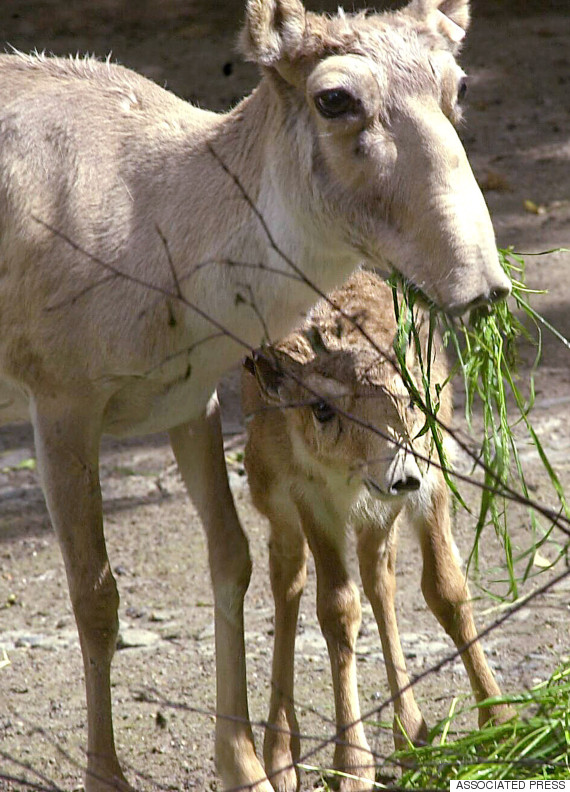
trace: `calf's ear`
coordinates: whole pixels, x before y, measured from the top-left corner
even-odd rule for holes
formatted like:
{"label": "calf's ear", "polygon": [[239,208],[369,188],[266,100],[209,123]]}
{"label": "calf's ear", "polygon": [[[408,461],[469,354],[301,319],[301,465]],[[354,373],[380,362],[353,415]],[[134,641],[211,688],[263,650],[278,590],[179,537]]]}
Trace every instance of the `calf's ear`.
{"label": "calf's ear", "polygon": [[283,401],[283,387],[286,377],[286,375],[275,354],[264,351],[255,350],[251,356],[246,357],[243,363],[244,367],[256,378],[260,394],[265,401],[276,406]]}

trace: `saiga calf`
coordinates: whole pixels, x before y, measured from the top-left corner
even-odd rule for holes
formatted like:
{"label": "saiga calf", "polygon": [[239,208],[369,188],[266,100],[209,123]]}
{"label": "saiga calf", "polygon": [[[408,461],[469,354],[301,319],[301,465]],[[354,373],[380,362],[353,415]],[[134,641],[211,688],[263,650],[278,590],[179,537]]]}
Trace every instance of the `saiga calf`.
{"label": "saiga calf", "polygon": [[[323,300],[311,311],[305,323],[273,349],[250,358],[242,378],[244,414],[249,417],[245,464],[254,505],[270,520],[270,575],[275,604],[275,629],[271,701],[264,748],[266,770],[279,792],[294,792],[298,783],[295,761],[299,759],[299,730],[294,707],[293,666],[298,607],[306,578],[307,544],[314,556],[317,576],[317,613],[330,655],[339,739],[335,747],[334,767],[363,780],[340,779],[342,792],[369,789],[375,771],[360,718],[356,678],[355,643],[361,617],[358,589],[347,572],[345,545],[347,524],[355,528],[362,583],[377,620],[395,713],[394,734],[396,745],[403,745],[401,728],[416,745],[426,737],[426,726],[409,683],[398,633],[394,601],[397,533],[401,521],[411,525],[418,535],[423,559],[422,592],[427,603],[459,650],[467,647],[461,655],[477,702],[500,693],[478,641],[469,645],[476,635],[466,580],[458,565],[450,524],[448,488],[441,469],[428,461],[438,458],[429,433],[417,436],[426,418],[411,402],[392,349],[396,328],[390,287],[370,272],[357,272],[329,298],[339,311]],[[437,343],[431,366],[432,403],[437,403],[435,383],[444,384],[448,373],[444,350]],[[479,722],[510,716],[507,706],[495,705],[479,708]],[[452,412],[450,385],[443,389],[438,417],[449,426]],[[421,390],[420,362],[411,344],[407,354],[407,366]],[[428,367],[425,321],[422,334],[424,367]],[[374,344],[370,343],[347,317],[353,317]]]}

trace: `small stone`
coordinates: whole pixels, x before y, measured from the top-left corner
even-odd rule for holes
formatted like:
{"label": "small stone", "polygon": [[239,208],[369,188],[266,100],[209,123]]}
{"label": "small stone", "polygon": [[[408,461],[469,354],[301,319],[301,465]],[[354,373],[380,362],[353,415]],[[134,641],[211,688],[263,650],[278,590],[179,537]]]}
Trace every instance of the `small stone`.
{"label": "small stone", "polygon": [[14,646],[17,648],[34,648],[39,647],[45,637],[40,635],[27,634],[23,634],[15,639]]}
{"label": "small stone", "polygon": [[168,610],[161,611],[157,610],[151,612],[149,616],[149,621],[154,622],[161,623],[170,621],[174,619],[176,615],[176,611],[166,611]]}
{"label": "small stone", "polygon": [[130,618],[136,619],[143,618],[146,614],[146,610],[132,606],[130,606],[125,611],[126,615]]}
{"label": "small stone", "polygon": [[215,634],[215,625],[213,621],[200,630],[194,635],[195,639],[200,641],[202,640],[214,638]]}
{"label": "small stone", "polygon": [[117,649],[120,650],[128,648],[133,648],[148,647],[153,645],[159,641],[159,635],[153,632],[144,629],[126,628],[120,631],[117,641]]}

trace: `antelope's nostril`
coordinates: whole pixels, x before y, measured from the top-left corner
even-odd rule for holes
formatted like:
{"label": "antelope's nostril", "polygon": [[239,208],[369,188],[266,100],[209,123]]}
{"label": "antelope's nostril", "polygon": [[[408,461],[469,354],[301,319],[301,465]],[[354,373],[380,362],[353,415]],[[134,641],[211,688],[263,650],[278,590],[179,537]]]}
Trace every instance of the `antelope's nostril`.
{"label": "antelope's nostril", "polygon": [[474,309],[489,309],[492,305],[505,299],[508,297],[511,291],[510,285],[496,287],[490,290],[486,293],[479,296],[462,308],[458,313],[462,313],[466,310],[470,311]]}
{"label": "antelope's nostril", "polygon": [[411,476],[407,476],[403,478],[396,481],[392,484],[392,490],[398,493],[402,493],[416,491],[421,487],[421,481],[417,477]]}
{"label": "antelope's nostril", "polygon": [[511,291],[510,286],[499,286],[492,289],[484,295],[479,296],[469,304],[469,308],[477,308],[487,306],[487,307],[497,302],[499,302],[507,298]]}
{"label": "antelope's nostril", "polygon": [[502,287],[498,287],[491,290],[489,296],[489,302],[493,303],[501,301],[505,299],[509,296],[511,289],[507,286]]}
{"label": "antelope's nostril", "polygon": [[470,302],[467,307],[468,311],[479,309],[488,309],[491,304],[491,301],[487,295],[481,295],[475,299]]}

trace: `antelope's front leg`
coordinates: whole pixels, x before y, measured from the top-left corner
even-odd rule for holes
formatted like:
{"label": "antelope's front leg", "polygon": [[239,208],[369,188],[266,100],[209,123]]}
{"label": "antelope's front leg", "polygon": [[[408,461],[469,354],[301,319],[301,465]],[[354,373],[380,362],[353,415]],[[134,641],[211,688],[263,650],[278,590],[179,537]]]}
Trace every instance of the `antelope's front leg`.
{"label": "antelope's front leg", "polygon": [[110,686],[110,667],[115,648],[118,625],[117,613],[119,598],[107,555],[103,531],[102,505],[99,478],[100,413],[92,402],[72,403],[61,398],[55,399],[32,400],[31,408],[39,470],[49,513],[61,546],[84,661],[88,720],[88,758],[85,782],[86,792],[126,791],[131,789],[122,772],[116,755],[113,733]]}
{"label": "antelope's front leg", "polygon": [[273,792],[256,754],[248,710],[244,634],[243,601],[250,581],[251,565],[247,540],[238,519],[227,478],[217,397],[213,396],[203,417],[169,431],[171,444],[188,491],[200,515],[207,535],[210,569],[215,601],[215,631],[217,694],[216,717],[216,755],[218,770],[226,787],[252,788],[257,792]]}
{"label": "antelope's front leg", "polygon": [[396,577],[395,572],[397,548],[397,524],[392,523],[383,527],[372,521],[357,527],[357,547],[362,581],[365,593],[372,606],[379,631],[389,685],[393,701],[395,714],[393,728],[394,740],[396,748],[406,748],[409,740],[416,745],[424,745],[427,735],[427,727],[421,712],[417,704],[407,671],[399,634],[395,606]]}
{"label": "antelope's front leg", "polygon": [[271,584],[275,605],[275,622],[270,707],[264,742],[264,757],[266,770],[273,786],[279,792],[295,792],[299,786],[299,778],[296,766],[300,753],[299,729],[294,707],[294,660],[295,640],[299,606],[306,579],[307,544],[298,524],[298,515],[285,515],[276,510],[275,515],[269,515],[271,522],[271,534],[269,547]]}
{"label": "antelope's front leg", "polygon": [[[447,486],[440,475],[440,486],[434,489],[431,505],[418,523],[423,560],[422,589],[426,602],[458,649],[467,672],[473,692],[477,702],[500,695],[500,690],[485,657],[481,644],[475,640],[477,632],[474,622],[467,581],[458,564],[450,524]],[[506,703],[479,708],[479,726],[489,721],[502,722],[514,716],[514,712]]]}
{"label": "antelope's front leg", "polygon": [[337,731],[333,767],[351,777],[340,777],[340,792],[362,792],[370,789],[375,776],[374,760],[367,743],[361,718],[357,685],[355,654],[356,639],[361,621],[361,609],[358,588],[349,577],[345,566],[343,548],[343,529],[335,536],[318,522],[309,506],[304,501],[298,504],[304,530],[314,557],[317,576],[317,609],[320,625],[327,644],[331,667],[335,701]]}

